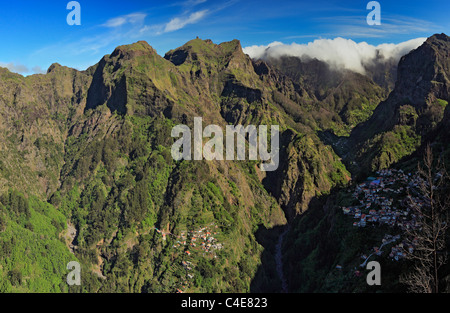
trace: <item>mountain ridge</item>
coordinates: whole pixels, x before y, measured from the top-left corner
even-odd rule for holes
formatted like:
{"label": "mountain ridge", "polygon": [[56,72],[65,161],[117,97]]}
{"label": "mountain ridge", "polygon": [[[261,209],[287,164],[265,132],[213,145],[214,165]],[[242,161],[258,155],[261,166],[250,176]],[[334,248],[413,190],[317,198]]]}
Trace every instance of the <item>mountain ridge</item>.
{"label": "mountain ridge", "polygon": [[[448,64],[449,38],[444,34],[437,34],[432,36],[421,46],[402,58],[399,63],[398,78],[396,85],[386,101],[380,103],[369,120],[357,126],[352,132],[350,139],[350,145],[359,147],[359,151],[352,150],[361,158],[365,158],[367,154],[375,153],[374,157],[369,157],[369,162],[376,162],[371,164],[366,164],[370,169],[382,168],[399,160],[414,151],[406,151],[397,155],[383,155],[374,151],[371,146],[375,145],[377,150],[377,143],[370,143],[369,139],[374,137],[378,134],[382,135],[391,132],[395,132],[395,128],[403,125],[416,145],[420,145],[420,137],[424,136],[441,122],[448,102],[449,86],[447,75],[449,68]],[[365,150],[371,150],[372,152],[361,152]],[[377,140],[384,140],[380,136]]]}
{"label": "mountain ridge", "polygon": [[[244,53],[238,40],[218,44],[197,38],[161,56],[145,41],[119,47],[85,71],[77,71],[54,63],[46,73],[25,77],[0,69],[0,144],[0,209],[0,226],[15,227],[28,239],[38,234],[54,240],[67,228],[62,219],[75,228],[76,235],[71,241],[73,255],[83,266],[86,285],[70,290],[96,292],[174,292],[178,289],[193,292],[281,291],[281,282],[276,273],[276,243],[286,224],[298,220],[314,202],[351,183],[351,177],[336,145],[354,140],[361,146],[367,133],[357,135],[363,124],[382,132],[376,121],[398,123],[409,131],[423,130],[424,134],[430,132],[426,127],[416,128],[416,121],[427,117],[413,105],[398,104],[398,113],[380,117],[385,107],[411,92],[415,95],[410,63],[420,68],[421,48],[402,58],[399,68],[399,82],[386,100],[386,88],[375,83],[372,78],[349,72],[334,73],[323,63],[317,60],[310,63],[288,58],[279,63],[254,60]],[[230,125],[280,125],[280,167],[273,173],[262,173],[257,170],[260,161],[175,162],[170,153],[172,128],[178,124],[192,125],[195,116],[201,116],[205,124]],[[448,37],[440,35],[426,42],[428,57],[439,45],[437,57],[427,69],[438,69],[420,83],[432,108],[444,107],[437,97],[448,95],[448,64],[440,53],[447,53]],[[212,242],[221,244],[212,250],[195,240],[181,246],[181,234],[192,234],[211,224],[217,230]],[[14,268],[0,259],[5,269],[0,271],[0,278],[9,277],[25,265],[19,256],[27,254],[22,245],[15,250],[10,243],[10,232],[0,232],[0,242],[7,242],[14,256]],[[58,284],[47,289],[68,291],[61,273],[66,264],[57,264]],[[448,123],[448,106],[431,131],[437,131]],[[21,279],[13,282],[0,287],[9,290],[21,290],[27,286]],[[336,136],[347,135],[330,144],[323,137],[327,131]],[[196,278],[191,281],[186,274],[186,259],[196,266],[188,273]],[[371,163],[370,153],[361,153],[358,157]],[[40,279],[31,274],[32,287]]]}

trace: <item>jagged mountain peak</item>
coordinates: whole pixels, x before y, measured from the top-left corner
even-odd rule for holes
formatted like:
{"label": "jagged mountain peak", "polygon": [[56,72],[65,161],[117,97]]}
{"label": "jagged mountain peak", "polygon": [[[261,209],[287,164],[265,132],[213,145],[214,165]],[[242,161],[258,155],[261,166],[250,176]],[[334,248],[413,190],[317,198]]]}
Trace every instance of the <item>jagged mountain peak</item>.
{"label": "jagged mountain peak", "polygon": [[67,73],[73,73],[78,72],[76,73],[81,73],[81,72],[75,69],[70,67],[64,66],[58,63],[52,63],[48,69],[46,74],[50,74]]}
{"label": "jagged mountain peak", "polygon": [[[285,214],[291,222],[312,203],[316,206],[333,190],[348,183],[350,175],[338,156],[318,134],[329,129],[346,131],[368,117],[385,92],[369,78],[351,71],[332,72],[328,64],[318,60],[281,59],[278,67],[265,60],[252,61],[243,51],[238,39],[219,44],[197,38],[170,52],[163,58],[145,41],[118,47],[94,66],[82,72],[53,63],[46,75],[18,79],[9,72],[0,68],[0,134],[4,140],[0,142],[0,192],[13,186],[38,195],[48,209],[47,200],[69,216],[60,217],[63,226],[67,217],[76,227],[77,249],[71,250],[102,279],[102,284],[85,285],[88,291],[140,291],[173,291],[179,272],[167,270],[171,266],[182,263],[188,255],[196,265],[193,273],[210,276],[204,286],[192,286],[192,291],[237,291],[249,289],[247,282],[253,279],[259,282],[257,267],[268,257],[267,267],[262,270],[271,275],[271,255],[261,256],[261,251],[272,252],[259,244],[259,227],[269,228],[286,223]],[[437,103],[427,115],[398,99],[426,81],[431,84],[430,94],[448,88],[448,37],[436,35],[402,61],[402,75],[412,74],[399,84],[393,98],[383,103],[367,128],[387,132],[386,136],[378,137],[366,148],[375,154],[386,149],[374,165],[385,166],[407,154],[389,155],[406,146],[408,154],[420,143],[419,133],[432,123],[420,116],[440,117],[444,100]],[[279,170],[269,173],[254,172],[258,162],[232,162],[217,160],[213,162],[176,162],[171,156],[173,126],[182,123],[191,127],[194,117],[202,117],[205,125],[278,125],[280,129]],[[187,255],[184,247],[173,245],[168,234],[179,236],[202,229],[206,225],[213,226],[222,242],[218,262],[209,264],[201,247]],[[62,230],[50,215],[48,222],[59,227],[52,237],[57,238]],[[430,70],[430,76],[418,80],[424,69]],[[356,155],[359,151],[348,149],[346,153]],[[170,259],[166,252],[177,248]],[[119,270],[125,274],[123,279],[115,274]],[[262,283],[260,289],[273,288]],[[322,211],[329,211],[328,206],[320,206]]]}
{"label": "jagged mountain peak", "polygon": [[218,44],[213,43],[210,39],[204,40],[197,38],[190,41],[178,48],[167,52],[164,58],[170,61],[177,66],[186,63],[190,63],[200,61],[204,62],[213,59],[221,59],[239,56],[241,57],[245,57],[240,41],[235,39],[231,41]]}
{"label": "jagged mountain peak", "polygon": [[227,42],[223,42],[218,45],[220,47],[226,52],[234,52],[243,53],[243,51],[240,40],[234,39],[232,40]]}
{"label": "jagged mountain peak", "polygon": [[395,95],[400,98],[408,100],[411,104],[418,105],[430,104],[437,99],[447,99],[449,95],[450,82],[448,76],[450,68],[450,38],[444,34],[436,34],[427,39],[422,45],[408,54],[401,58],[398,68],[398,74],[394,96]]}
{"label": "jagged mountain peak", "polygon": [[59,69],[59,68],[63,68],[61,67],[63,66],[58,63],[54,63],[52,64],[51,64],[47,71],[47,74],[55,71]]}
{"label": "jagged mountain peak", "polygon": [[448,42],[450,41],[450,37],[445,34],[446,33],[442,33],[440,34],[435,34],[429,37],[426,41],[428,43],[444,42]]}
{"label": "jagged mountain peak", "polygon": [[156,54],[156,50],[152,47],[145,41],[139,41],[133,44],[118,46],[110,56],[112,58],[119,57],[119,58],[123,57],[124,58],[131,59],[137,56]]}
{"label": "jagged mountain peak", "polygon": [[358,159],[364,167],[373,170],[387,167],[403,158],[412,154],[444,119],[444,115],[449,99],[450,82],[449,77],[450,72],[449,59],[450,43],[448,35],[443,34],[436,34],[427,39],[421,46],[402,57],[399,63],[397,79],[394,89],[389,96],[387,100],[379,104],[371,118],[366,122],[359,125],[353,130],[350,139],[351,145],[359,150],[352,155],[358,155]]}

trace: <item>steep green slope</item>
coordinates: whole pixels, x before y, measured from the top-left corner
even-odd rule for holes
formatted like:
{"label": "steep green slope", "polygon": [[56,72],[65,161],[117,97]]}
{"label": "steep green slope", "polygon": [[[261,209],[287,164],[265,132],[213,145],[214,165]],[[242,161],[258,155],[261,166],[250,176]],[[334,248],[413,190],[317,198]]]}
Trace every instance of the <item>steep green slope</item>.
{"label": "steep green slope", "polygon": [[359,125],[352,132],[349,143],[351,150],[350,156],[356,156],[356,158],[349,157],[349,161],[356,161],[358,167],[370,170],[385,168],[407,156],[411,155],[421,144],[423,139],[435,129],[442,120],[449,97],[449,62],[450,38],[444,34],[431,36],[423,45],[402,58],[398,68],[398,77],[395,88],[387,100],[381,103],[368,121]]}
{"label": "steep green slope", "polygon": [[[400,275],[411,271],[412,265],[406,261],[397,262],[388,257],[391,247],[385,248],[383,256],[373,255],[373,259],[380,262],[382,270],[382,286],[369,286],[365,281],[368,271],[359,265],[363,262],[361,255],[370,255],[375,247],[380,247],[386,234],[404,234],[400,228],[383,225],[356,227],[351,224],[359,221],[342,213],[342,207],[360,207],[361,201],[352,194],[357,185],[364,182],[367,175],[374,175],[378,169],[389,168],[401,169],[415,177],[417,170],[417,165],[422,161],[425,149],[430,144],[435,157],[448,167],[450,163],[450,146],[448,94],[448,76],[450,72],[448,51],[449,37],[442,34],[430,37],[421,47],[402,58],[399,65],[399,77],[396,83],[396,87],[387,100],[379,105],[370,119],[356,128],[347,143],[348,162],[357,161],[352,169],[361,174],[352,185],[334,190],[330,196],[317,197],[312,200],[307,212],[292,222],[284,244],[284,260],[285,276],[290,277],[289,290],[293,292],[406,292],[406,286],[399,282]],[[411,192],[409,183],[400,191],[400,181],[395,181],[391,191],[383,188],[381,192],[392,197],[397,205],[404,205],[403,201]],[[448,262],[439,273],[445,287],[450,271]],[[359,140],[363,141],[360,145],[352,146]],[[445,192],[449,186],[445,186],[441,191]],[[360,154],[352,155],[355,150]],[[447,237],[447,252],[449,243]]]}
{"label": "steep green slope", "polygon": [[66,229],[66,217],[51,205],[41,201],[34,197],[27,199],[20,193],[16,191],[11,191],[2,195],[0,202],[0,292],[68,292],[66,277],[68,273],[66,266],[71,261],[77,261],[76,257],[70,253],[64,241],[63,234]]}
{"label": "steep green slope", "polygon": [[284,242],[284,268],[289,278],[289,291],[293,292],[360,293],[373,293],[377,292],[390,293],[406,292],[406,288],[399,283],[399,276],[408,270],[408,265],[405,261],[397,262],[391,260],[388,256],[391,246],[384,248],[384,256],[380,257],[373,255],[369,261],[379,261],[382,271],[382,286],[369,286],[366,281],[369,270],[360,266],[365,260],[360,257],[364,255],[369,256],[373,251],[373,247],[380,247],[385,234],[396,234],[398,230],[385,226],[380,226],[360,228],[352,225],[354,219],[342,213],[342,207],[356,204],[352,199],[352,193],[345,190],[335,191],[331,196],[316,199],[306,213],[293,222]]}
{"label": "steep green slope", "polygon": [[[171,121],[147,117],[133,117],[112,115],[104,124],[109,129],[109,123],[118,123],[117,129],[105,137],[100,131],[90,142],[81,134],[79,141],[71,143],[75,155],[68,154],[67,163],[63,171],[69,173],[70,179],[65,180],[61,194],[52,198],[61,210],[69,213],[78,230],[76,255],[86,263],[93,265],[92,269],[107,277],[98,291],[94,286],[84,286],[91,291],[138,292],[174,292],[178,289],[194,291],[244,291],[249,289],[251,279],[260,263],[259,258],[263,248],[256,242],[253,234],[261,223],[268,228],[285,223],[284,216],[278,205],[261,186],[255,174],[254,164],[243,167],[228,163],[185,162],[175,163],[170,155],[169,136]],[[189,246],[190,242],[174,248],[182,238],[176,237],[205,227],[211,227],[214,231],[214,236],[224,249],[207,253],[201,248],[201,241],[196,241],[196,247]],[[189,279],[189,284],[183,284],[188,278],[182,262],[192,262],[194,270],[189,274],[195,276],[196,280]],[[238,268],[245,265],[246,271],[240,275]],[[207,280],[203,281],[203,271],[207,271]],[[167,234],[164,239],[157,229]],[[91,174],[86,177],[84,168]]]}
{"label": "steep green slope", "polygon": [[[290,289],[296,291],[335,291],[360,290],[354,285],[339,286],[346,278],[329,274],[337,263],[351,260],[359,247],[375,239],[363,231],[346,228],[335,208],[349,200],[344,191],[334,195],[333,190],[347,185],[351,177],[336,151],[351,165],[369,170],[383,168],[415,152],[428,138],[435,138],[444,155],[448,153],[448,36],[435,34],[421,47],[403,58],[399,65],[399,80],[389,98],[377,106],[389,89],[389,78],[383,89],[368,77],[350,72],[334,73],[323,63],[314,61],[306,63],[287,58],[271,62],[254,61],[244,54],[238,40],[217,45],[209,40],[195,39],[161,57],[145,41],[119,47],[86,71],[81,72],[54,64],[45,75],[21,76],[0,68],[0,194],[4,194],[0,207],[0,291],[75,292],[214,292],[281,291],[281,283],[276,271],[276,243],[287,222],[292,222],[285,246],[285,267]],[[204,125],[280,125],[280,166],[275,172],[260,172],[260,161],[173,161],[171,129],[182,123],[192,128],[194,117],[202,117]],[[83,285],[69,288],[65,283],[66,265],[71,259],[82,263]],[[331,138],[334,148],[324,143],[324,137]],[[350,139],[336,137],[351,132]],[[318,285],[325,277],[327,284]]]}
{"label": "steep green slope", "polygon": [[87,89],[90,79],[85,73],[54,64],[50,68],[47,75],[34,75],[25,78],[17,74],[11,73],[5,69],[0,69],[0,139],[0,191],[5,192],[10,186],[22,190],[26,189],[32,194],[37,194],[45,198],[57,189],[59,184],[59,173],[64,160],[64,144],[71,121],[76,119],[85,100]]}
{"label": "steep green slope", "polygon": [[[25,198],[39,197],[39,201],[49,201],[75,230],[75,237],[66,240],[83,267],[81,287],[70,287],[69,291],[108,292],[153,292],[200,291],[215,292],[278,291],[281,286],[276,274],[274,244],[286,220],[285,213],[291,218],[305,209],[310,199],[348,181],[349,175],[335,153],[321,142],[311,127],[298,121],[283,109],[287,101],[276,98],[278,88],[271,77],[258,74],[255,70],[256,64],[244,54],[238,40],[217,45],[207,40],[196,39],[160,58],[145,41],[116,48],[111,55],[107,55],[96,65],[82,72],[52,64],[46,75],[36,75],[25,78],[3,70],[0,82],[3,93],[0,104],[2,115],[1,132],[0,189],[16,188],[25,194]],[[170,136],[172,127],[178,124],[193,125],[193,118],[201,115],[205,125],[213,123],[223,127],[230,124],[279,125],[282,139],[282,166],[270,175],[259,171],[260,161],[190,161],[174,162],[170,152],[174,139]],[[56,278],[47,278],[54,284],[20,285],[23,291],[67,291]],[[10,271],[16,268],[14,277],[29,273],[15,260],[4,274],[11,284]],[[62,256],[52,270],[59,277],[67,262]],[[42,256],[42,262],[35,265],[44,267],[51,257],[49,253]],[[10,235],[16,226],[8,219],[6,232]],[[48,233],[48,240],[58,241],[58,234]],[[31,239],[20,237],[20,246]],[[286,86],[293,85],[286,76]]]}
{"label": "steep green slope", "polygon": [[274,68],[269,71],[274,75],[285,75],[291,79],[293,84],[289,88],[281,91],[283,95],[291,100],[291,105],[285,109],[300,121],[310,126],[314,129],[324,131],[329,130],[338,136],[348,136],[353,128],[360,123],[366,121],[380,102],[386,98],[389,90],[385,90],[374,82],[369,76],[346,70],[341,71],[332,68],[326,63],[315,59],[303,62],[300,58],[283,56],[278,58],[270,58],[264,61]]}

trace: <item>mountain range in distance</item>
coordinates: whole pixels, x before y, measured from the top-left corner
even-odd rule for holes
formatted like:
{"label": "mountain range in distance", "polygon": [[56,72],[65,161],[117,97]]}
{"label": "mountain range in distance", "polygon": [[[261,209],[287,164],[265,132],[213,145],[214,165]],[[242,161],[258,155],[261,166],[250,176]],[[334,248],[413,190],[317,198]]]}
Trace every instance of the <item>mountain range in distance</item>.
{"label": "mountain range in distance", "polygon": [[[382,279],[387,283],[374,289],[352,270],[362,253],[389,233],[402,233],[399,229],[381,225],[370,229],[350,226],[341,208],[352,204],[351,190],[370,176],[388,168],[416,174],[418,161],[428,145],[444,160],[449,160],[449,54],[450,38],[444,34],[435,34],[398,60],[378,58],[364,67],[364,71],[337,68],[320,59],[285,55],[275,56],[268,52],[253,59],[244,52],[238,40],[218,44],[197,38],[161,56],[145,41],[119,47],[83,72],[54,63],[46,73],[25,77],[0,67],[0,292],[144,292],[163,293],[186,292],[362,292],[370,291],[399,292],[407,290],[398,277],[408,271],[407,261],[389,262],[380,256],[380,261],[390,273]],[[279,125],[279,167],[273,172],[259,171],[260,160],[175,161],[171,154],[173,127],[183,124],[193,129],[195,117],[202,117],[204,125]],[[66,281],[69,261],[81,263],[81,286],[69,286]],[[441,274],[444,279],[450,273],[445,266]]]}

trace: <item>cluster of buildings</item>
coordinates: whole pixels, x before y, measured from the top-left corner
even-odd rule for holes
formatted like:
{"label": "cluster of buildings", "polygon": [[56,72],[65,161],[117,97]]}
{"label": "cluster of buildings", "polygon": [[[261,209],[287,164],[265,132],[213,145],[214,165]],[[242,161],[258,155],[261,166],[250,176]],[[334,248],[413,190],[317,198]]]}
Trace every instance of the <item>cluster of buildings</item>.
{"label": "cluster of buildings", "polygon": [[220,250],[224,247],[221,243],[220,244],[215,236],[217,233],[217,226],[212,223],[210,225],[194,231],[185,232],[181,232],[180,236],[176,236],[178,240],[176,242],[173,246],[174,249],[181,248],[189,248],[184,252],[188,255],[190,255],[195,251],[199,251],[204,253],[202,255],[211,254],[215,257],[217,257],[215,253],[216,250]]}
{"label": "cluster of buildings", "polygon": [[186,276],[182,282],[180,283],[179,284],[178,288],[176,288],[176,293],[184,293],[184,291],[188,288],[190,284],[189,280],[191,280],[194,278],[194,274],[192,272],[194,265],[189,261],[182,260],[181,264],[186,272]]}
{"label": "cluster of buildings", "polygon": [[[356,186],[352,194],[355,201],[356,205],[342,208],[344,214],[352,217],[356,220],[352,223],[356,227],[361,227],[387,225],[391,227],[395,227],[403,232],[409,229],[416,229],[421,227],[420,217],[413,208],[420,208],[427,203],[421,196],[419,189],[423,182],[419,176],[408,173],[408,175],[401,170],[390,169],[386,169],[377,172],[377,177],[368,177],[366,181]],[[408,240],[401,240],[402,235],[398,234],[394,236],[386,234],[382,240],[382,244],[378,247],[374,247],[368,256],[364,254],[360,257],[365,260],[360,266],[364,266],[372,255],[382,256],[384,246],[392,244],[386,254],[392,261],[398,261],[406,257],[408,253],[413,253],[418,239]]]}
{"label": "cluster of buildings", "polygon": [[[415,238],[412,242],[406,240],[402,240],[401,242],[397,243],[401,238],[400,234],[394,235],[386,234],[382,240],[381,246],[373,246],[372,251],[369,255],[363,253],[360,258],[364,260],[360,265],[359,268],[365,268],[371,257],[375,255],[380,257],[384,252],[383,248],[388,245],[396,243],[396,244],[391,246],[389,254],[389,258],[393,261],[398,261],[406,257],[408,253],[411,254],[414,252],[414,248],[417,243]],[[355,266],[354,271],[355,276],[360,277],[361,273]],[[342,266],[337,264],[336,269],[342,270]]]}
{"label": "cluster of buildings", "polygon": [[424,205],[424,201],[418,197],[407,195],[396,203],[400,206],[395,206],[393,197],[399,197],[408,190],[413,191],[417,188],[420,182],[418,177],[407,174],[400,170],[389,169],[377,172],[378,177],[370,177],[363,183],[357,185],[352,195],[359,203],[355,206],[342,208],[344,214],[352,216],[356,221],[352,224],[356,227],[365,227],[368,225],[381,225],[385,224],[392,227],[396,226],[403,230],[413,228],[420,227],[420,222],[418,217],[410,208],[414,206],[420,207]]}
{"label": "cluster of buildings", "polygon": [[[411,241],[406,240],[402,240],[402,241],[394,245],[392,245],[388,256],[393,261],[398,261],[404,258],[409,254],[412,254],[417,243],[417,238]],[[371,256],[374,255],[381,256],[384,251],[382,250],[384,246],[394,243],[400,240],[401,236],[398,234],[394,236],[392,235],[386,234],[382,240],[382,243],[380,247],[377,246],[373,247],[373,252],[368,256],[365,254],[361,255],[361,258],[365,261],[359,266],[364,267]]]}
{"label": "cluster of buildings", "polygon": [[[171,248],[181,250],[185,258],[201,253],[204,257],[211,256],[217,259],[216,251],[223,249],[223,244],[218,242],[217,238],[216,238],[218,226],[213,223],[209,224],[209,225],[193,231],[182,231],[178,236],[169,232],[165,232],[158,229],[154,228],[158,233],[162,234],[164,241],[167,236],[171,236],[176,239],[176,241]],[[190,283],[194,277],[194,271],[195,265],[191,262],[185,259],[180,263],[180,264],[185,272],[185,275],[180,282],[177,283],[176,292],[179,293],[183,293],[189,287]]]}

